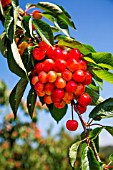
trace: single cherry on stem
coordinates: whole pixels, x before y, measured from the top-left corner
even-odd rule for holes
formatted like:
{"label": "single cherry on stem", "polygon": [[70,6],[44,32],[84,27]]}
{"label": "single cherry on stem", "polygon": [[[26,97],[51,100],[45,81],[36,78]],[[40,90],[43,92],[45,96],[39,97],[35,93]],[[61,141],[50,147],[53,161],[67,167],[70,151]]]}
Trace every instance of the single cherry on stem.
{"label": "single cherry on stem", "polygon": [[73,103],[71,103],[71,107],[72,111],[71,109],[72,113],[71,111],[72,115],[72,120],[68,120],[66,123],[66,128],[70,131],[75,131],[78,127],[78,123],[75,119],[74,121],[73,110]]}

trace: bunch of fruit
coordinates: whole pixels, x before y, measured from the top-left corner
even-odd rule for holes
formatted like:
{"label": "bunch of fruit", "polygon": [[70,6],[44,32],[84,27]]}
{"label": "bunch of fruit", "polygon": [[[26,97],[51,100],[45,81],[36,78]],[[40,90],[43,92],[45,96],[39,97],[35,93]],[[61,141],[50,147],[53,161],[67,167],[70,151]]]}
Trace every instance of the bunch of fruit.
{"label": "bunch of fruit", "polygon": [[[80,114],[83,114],[86,110],[87,106],[92,102],[90,95],[87,93],[85,93],[85,87],[88,85],[92,82],[92,76],[88,70],[87,69],[87,63],[83,58],[83,56],[78,49],[69,49],[62,47],[60,47],[56,46],[52,47],[48,45],[43,41],[42,41],[38,43],[38,47],[34,48],[32,55],[36,62],[36,64],[31,74],[32,75],[31,82],[35,89],[38,96],[43,97],[44,103],[48,104],[52,104],[53,103],[55,107],[60,109],[65,107],[66,104],[70,104],[72,100],[76,100],[76,105],[75,103],[74,109],[75,111],[79,111]],[[70,130],[74,129],[67,126],[71,122],[69,122],[68,121],[66,127]]]}

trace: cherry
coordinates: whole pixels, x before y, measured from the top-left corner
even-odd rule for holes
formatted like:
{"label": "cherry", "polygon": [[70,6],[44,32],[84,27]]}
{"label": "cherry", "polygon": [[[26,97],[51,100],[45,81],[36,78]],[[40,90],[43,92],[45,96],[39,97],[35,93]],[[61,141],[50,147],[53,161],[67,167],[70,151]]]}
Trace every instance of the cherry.
{"label": "cherry", "polygon": [[81,83],[78,83],[77,86],[76,91],[74,93],[76,96],[77,97],[83,94],[85,90],[85,86]]}
{"label": "cherry", "polygon": [[7,6],[12,2],[9,0],[1,0],[2,5],[3,7]]}
{"label": "cherry", "polygon": [[78,104],[80,104],[82,106],[86,106],[90,104],[92,100],[89,94],[87,93],[85,93],[81,95],[78,99]]}
{"label": "cherry", "polygon": [[43,63],[38,63],[37,65],[36,63],[35,70],[38,75],[42,70],[43,72]]}
{"label": "cherry", "polygon": [[77,86],[76,82],[71,80],[72,81],[68,81],[68,83],[67,83],[65,88],[67,92],[74,93],[77,87]]}
{"label": "cherry", "polygon": [[78,70],[73,73],[73,77],[74,81],[79,82],[79,83],[84,81],[85,79],[85,72],[82,70]]}
{"label": "cherry", "polygon": [[78,70],[78,64],[77,60],[76,60],[73,58],[69,58],[67,61],[67,67],[71,72],[75,72],[73,71]]}
{"label": "cherry", "polygon": [[81,59],[79,60],[78,61],[78,70],[81,70],[86,71],[87,69],[87,65],[85,61]]}
{"label": "cherry", "polygon": [[42,18],[42,13],[38,10],[34,10],[32,13],[32,17],[37,20]]}
{"label": "cherry", "polygon": [[75,131],[78,127],[78,122],[75,120],[68,120],[66,123],[66,128],[70,131]]}
{"label": "cherry", "polygon": [[54,60],[50,59],[46,59],[43,63],[43,71],[48,72],[52,70],[53,70],[54,64]]}
{"label": "cherry", "polygon": [[57,62],[54,63],[54,71],[58,73],[59,73],[63,72],[66,68],[66,66],[67,64],[65,60],[59,59],[55,61]]}
{"label": "cherry", "polygon": [[31,82],[34,86],[39,80],[38,76],[33,76],[31,80]]}
{"label": "cherry", "polygon": [[64,94],[65,94],[63,89],[57,89],[59,88],[55,89],[54,89],[52,93],[52,100],[54,103],[61,102],[64,96]]}
{"label": "cherry", "polygon": [[55,86],[58,88],[64,88],[66,86],[66,82],[62,77],[58,77],[55,82]]}
{"label": "cherry", "polygon": [[74,110],[77,111],[78,110],[80,114],[84,114],[82,113],[86,112],[87,107],[86,106],[82,106],[77,103],[74,107]]}
{"label": "cherry", "polygon": [[40,41],[42,42],[39,42],[39,47],[40,49],[45,51],[46,52],[48,48],[49,50],[50,46],[46,43],[44,41]]}
{"label": "cherry", "polygon": [[72,78],[72,72],[67,69],[66,69],[62,72],[62,76],[66,81],[70,81]]}
{"label": "cherry", "polygon": [[80,51],[77,49],[71,49],[68,54],[69,59],[70,58],[73,58],[77,60],[80,58]]}
{"label": "cherry", "polygon": [[83,83],[85,85],[89,85],[92,81],[92,76],[90,72],[88,71],[86,71],[85,74],[85,79]]}
{"label": "cherry", "polygon": [[45,55],[44,51],[43,51],[39,48],[34,48],[33,53],[33,58],[36,60],[40,60],[44,59]]}

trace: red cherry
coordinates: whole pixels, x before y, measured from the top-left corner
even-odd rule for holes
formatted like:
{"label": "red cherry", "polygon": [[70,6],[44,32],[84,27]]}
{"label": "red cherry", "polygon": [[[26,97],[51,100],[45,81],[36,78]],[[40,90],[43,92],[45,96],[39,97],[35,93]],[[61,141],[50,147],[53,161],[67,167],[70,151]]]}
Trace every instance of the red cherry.
{"label": "red cherry", "polygon": [[85,79],[83,83],[85,85],[89,85],[92,81],[92,76],[90,72],[86,71],[85,74]]}
{"label": "red cherry", "polygon": [[75,131],[78,127],[78,122],[75,120],[68,120],[66,123],[66,128],[70,131]]}
{"label": "red cherry", "polygon": [[76,82],[71,80],[72,81],[70,81],[67,83],[65,88],[67,92],[72,93],[74,93],[76,90],[77,86]]}
{"label": "red cherry", "polygon": [[85,61],[81,59],[79,60],[78,61],[78,70],[81,70],[86,71],[87,69],[87,65]]}
{"label": "red cherry", "polygon": [[85,72],[82,70],[78,70],[73,73],[73,77],[74,81],[79,82],[83,82],[85,79]]}
{"label": "red cherry", "polygon": [[70,81],[72,78],[72,72],[67,69],[66,69],[62,72],[62,76],[66,81]]}
{"label": "red cherry", "polygon": [[63,59],[63,54],[64,56],[63,51],[61,48],[57,47],[55,48],[54,49],[54,58],[55,60],[59,59]]}
{"label": "red cherry", "polygon": [[39,81],[38,76],[33,76],[31,80],[31,83],[34,85]]}
{"label": "red cherry", "polygon": [[1,0],[1,3],[3,7],[7,6],[12,2],[9,0]]}
{"label": "red cherry", "polygon": [[43,71],[41,71],[38,76],[39,81],[42,83],[46,83],[47,81],[47,73]]}
{"label": "red cherry", "polygon": [[82,106],[88,106],[91,102],[92,100],[89,94],[87,93],[85,93],[81,95],[78,99],[78,104],[80,104]]}
{"label": "red cherry", "polygon": [[43,72],[43,63],[38,63],[37,65],[36,63],[35,69],[37,74],[39,74],[42,70]]}
{"label": "red cherry", "polygon": [[66,61],[61,59],[60,59],[56,60],[56,61],[54,65],[54,71],[58,73],[62,72],[66,69],[66,65],[67,65]]}
{"label": "red cherry", "polygon": [[66,82],[62,77],[58,77],[55,82],[55,86],[58,88],[64,88],[66,86]]}
{"label": "red cherry", "polygon": [[60,109],[64,108],[66,103],[63,101],[59,102],[54,103],[54,105],[55,107]]}
{"label": "red cherry", "polygon": [[69,59],[70,58],[73,58],[77,60],[80,58],[80,51],[77,49],[71,49],[68,54]]}
{"label": "red cherry", "polygon": [[50,46],[46,43],[44,41],[40,41],[42,42],[39,42],[39,47],[40,49],[45,51],[46,53],[47,50],[47,48],[48,50]]}
{"label": "red cherry", "polygon": [[75,107],[74,105],[74,110],[77,111],[78,110],[80,114],[84,114],[82,113],[86,112],[87,107],[86,106],[82,106],[77,103]]}
{"label": "red cherry", "polygon": [[64,94],[65,94],[63,89],[55,89],[54,91],[53,89],[52,96],[52,100],[54,103],[61,102],[64,96]]}
{"label": "red cherry", "polygon": [[43,63],[43,71],[48,72],[52,70],[53,70],[54,64],[54,60],[50,59],[46,59]]}
{"label": "red cherry", "polygon": [[41,93],[44,89],[44,84],[40,82],[38,82],[34,85],[34,89],[39,92],[41,91]]}
{"label": "red cherry", "polygon": [[77,60],[73,59],[75,58],[71,58],[67,60],[67,68],[72,72],[76,71],[77,69],[78,71],[78,64]]}
{"label": "red cherry", "polygon": [[33,53],[33,58],[36,60],[40,60],[44,59],[45,55],[44,51],[43,51],[39,48],[34,48]]}

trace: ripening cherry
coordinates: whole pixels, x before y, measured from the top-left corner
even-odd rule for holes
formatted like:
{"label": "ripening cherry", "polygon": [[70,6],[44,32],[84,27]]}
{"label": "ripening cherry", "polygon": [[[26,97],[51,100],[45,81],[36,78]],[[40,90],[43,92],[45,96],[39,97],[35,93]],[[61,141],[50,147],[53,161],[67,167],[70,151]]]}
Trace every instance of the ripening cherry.
{"label": "ripening cherry", "polygon": [[46,104],[51,104],[52,103],[52,99],[50,95],[44,95],[44,98],[43,99]]}
{"label": "ripening cherry", "polygon": [[75,120],[68,120],[66,123],[66,127],[69,131],[73,131],[77,130],[78,126],[78,122]]}
{"label": "ripening cherry", "polygon": [[66,69],[62,72],[62,76],[64,80],[69,81],[72,79],[72,72],[70,70]]}
{"label": "ripening cherry", "polygon": [[69,80],[65,87],[66,91],[70,93],[74,93],[77,87],[77,83],[75,81],[71,80],[70,82]]}
{"label": "ripening cherry", "polygon": [[38,10],[34,10],[32,13],[32,17],[37,20],[42,18],[42,13]]}
{"label": "ripening cherry", "polygon": [[92,80],[92,76],[90,72],[88,71],[86,71],[85,74],[85,79],[83,83],[84,85],[88,85],[91,84]]}
{"label": "ripening cherry", "polygon": [[49,59],[51,59],[55,60],[54,52],[54,48],[50,46],[48,49],[47,47],[46,54]]}
{"label": "ripening cherry", "polygon": [[54,60],[61,59],[63,58],[63,50],[61,48],[57,47],[55,48],[54,49]]}
{"label": "ripening cherry", "polygon": [[55,102],[54,105],[55,107],[61,109],[65,107],[66,103],[63,101],[59,102]]}
{"label": "ripening cherry", "polygon": [[47,81],[47,73],[45,71],[41,71],[38,76],[39,81],[42,83],[46,83]]}
{"label": "ripening cherry", "polygon": [[55,82],[57,78],[57,73],[54,71],[49,71],[47,75],[47,81],[51,83]]}
{"label": "ripening cherry", "polygon": [[33,53],[33,58],[36,60],[41,60],[45,58],[45,54],[44,51],[43,51],[39,48],[34,48],[33,52],[32,55]]}
{"label": "ripening cherry", "polygon": [[74,97],[73,93],[70,93],[66,91],[65,92],[63,99],[64,100],[66,104],[70,104],[72,99],[74,99]]}
{"label": "ripening cherry", "polygon": [[73,77],[74,81],[81,83],[82,82],[85,80],[85,72],[82,70],[78,70],[73,73]]}
{"label": "ripening cherry", "polygon": [[45,91],[43,90],[41,91],[36,91],[36,94],[40,97],[44,97],[45,95]]}
{"label": "ripening cherry", "polygon": [[49,83],[49,82],[45,84],[44,89],[46,94],[48,95],[52,95],[52,93],[55,88],[55,84],[53,83]]}
{"label": "ripening cherry", "polygon": [[78,110],[80,114],[84,114],[82,113],[86,112],[87,108],[86,106],[82,106],[77,103],[74,107],[74,110],[77,111]]}
{"label": "ripening cherry", "polygon": [[45,61],[44,59],[43,66],[43,71],[48,72],[52,70],[53,70],[54,64],[54,60],[50,59],[46,59]]}
{"label": "ripening cherry", "polygon": [[58,88],[64,88],[66,86],[66,82],[62,77],[58,77],[55,82],[55,86]]}
{"label": "ripening cherry", "polygon": [[34,89],[39,92],[41,91],[41,93],[44,89],[44,84],[40,82],[38,82],[34,85]]}
{"label": "ripening cherry", "polygon": [[77,49],[71,49],[68,54],[69,59],[70,58],[73,58],[77,60],[80,58],[80,51]]}
{"label": "ripening cherry", "polygon": [[82,106],[88,106],[92,101],[92,100],[89,94],[87,93],[85,93],[81,95],[78,99],[78,104]]}
{"label": "ripening cherry", "polygon": [[34,85],[39,81],[38,76],[33,76],[31,80],[31,83]]}
{"label": "ripening cherry", "polygon": [[83,94],[85,90],[85,86],[81,83],[79,83],[78,82],[77,87],[74,93],[75,95],[75,97],[77,97]]}

